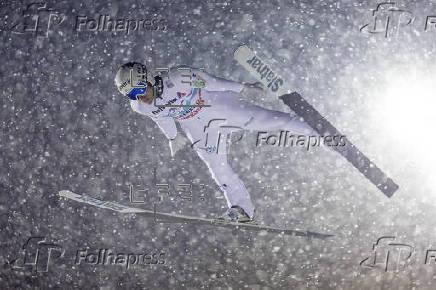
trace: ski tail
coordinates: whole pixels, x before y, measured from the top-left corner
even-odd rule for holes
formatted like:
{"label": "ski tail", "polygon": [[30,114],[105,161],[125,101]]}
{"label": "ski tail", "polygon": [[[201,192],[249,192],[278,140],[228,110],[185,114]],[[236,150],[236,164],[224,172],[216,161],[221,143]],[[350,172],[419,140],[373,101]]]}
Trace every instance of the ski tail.
{"label": "ski tail", "polygon": [[[398,190],[399,186],[378,167],[353,144],[344,136],[343,138],[345,145],[343,146],[332,146],[331,148],[343,156],[370,181],[381,191],[388,197],[390,197]],[[321,135],[343,135],[327,120],[296,92],[278,97],[296,113],[304,118],[304,121],[308,124]]]}

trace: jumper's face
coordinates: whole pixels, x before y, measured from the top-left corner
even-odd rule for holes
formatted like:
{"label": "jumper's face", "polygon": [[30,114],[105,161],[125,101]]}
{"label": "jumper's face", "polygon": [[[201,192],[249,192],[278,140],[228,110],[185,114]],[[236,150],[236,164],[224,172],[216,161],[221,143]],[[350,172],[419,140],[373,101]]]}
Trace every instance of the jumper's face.
{"label": "jumper's face", "polygon": [[154,87],[151,85],[149,85],[145,94],[140,96],[139,96],[138,100],[144,103],[148,104],[152,104],[154,100],[155,97],[154,92]]}

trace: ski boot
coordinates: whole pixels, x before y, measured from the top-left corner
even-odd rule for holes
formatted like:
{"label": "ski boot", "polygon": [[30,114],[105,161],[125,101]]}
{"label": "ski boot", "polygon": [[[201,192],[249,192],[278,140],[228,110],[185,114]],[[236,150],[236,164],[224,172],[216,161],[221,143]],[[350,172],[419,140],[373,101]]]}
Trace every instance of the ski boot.
{"label": "ski boot", "polygon": [[256,224],[253,219],[251,219],[245,211],[239,206],[235,205],[230,208],[223,214],[217,219],[220,221],[230,222],[249,223]]}

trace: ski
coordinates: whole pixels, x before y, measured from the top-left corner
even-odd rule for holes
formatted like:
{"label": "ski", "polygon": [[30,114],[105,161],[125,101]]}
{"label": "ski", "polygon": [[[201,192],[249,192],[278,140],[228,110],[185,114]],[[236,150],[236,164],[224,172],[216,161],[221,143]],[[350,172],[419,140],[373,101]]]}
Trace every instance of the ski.
{"label": "ski", "polygon": [[264,231],[272,233],[303,237],[323,239],[334,235],[308,231],[298,230],[281,228],[251,223],[240,223],[223,221],[213,218],[204,218],[178,214],[158,212],[154,206],[154,210],[147,210],[139,208],[129,207],[119,203],[111,201],[104,201],[90,196],[77,194],[68,190],[59,191],[59,196],[79,202],[105,209],[109,209],[121,213],[143,215],[152,218],[157,222],[168,223],[166,222],[179,223],[200,224],[239,229],[242,229],[254,231]]}
{"label": "ski", "polygon": [[[321,135],[343,135],[311,105],[300,95],[296,92],[291,93],[283,78],[275,71],[250,48],[245,45],[241,45],[234,53],[234,58],[249,72],[257,79],[264,84],[269,91],[275,94],[293,111],[298,115],[316,131]],[[391,197],[399,187],[394,181],[390,178],[354,145],[344,136],[345,146],[332,146],[333,149],[344,157],[372,183],[388,197]]]}

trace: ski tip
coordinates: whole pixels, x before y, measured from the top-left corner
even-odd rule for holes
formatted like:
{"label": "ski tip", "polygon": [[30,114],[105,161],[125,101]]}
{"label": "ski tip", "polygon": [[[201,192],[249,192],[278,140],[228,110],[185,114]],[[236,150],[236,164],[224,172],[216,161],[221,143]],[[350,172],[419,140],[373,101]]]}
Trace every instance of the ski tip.
{"label": "ski tip", "polygon": [[252,50],[247,44],[243,43],[239,45],[234,51],[233,56],[236,57],[237,55],[245,50],[246,52],[246,50],[250,51]]}
{"label": "ski tip", "polygon": [[58,192],[58,195],[62,197],[69,198],[77,197],[80,196],[80,195],[73,192],[69,190],[62,190]]}
{"label": "ski tip", "polygon": [[72,192],[68,190],[62,190],[58,192],[59,196],[61,196],[65,197],[71,194]]}

